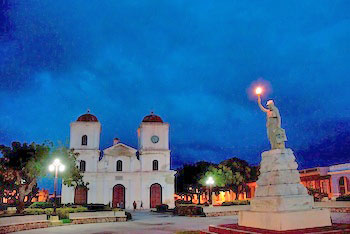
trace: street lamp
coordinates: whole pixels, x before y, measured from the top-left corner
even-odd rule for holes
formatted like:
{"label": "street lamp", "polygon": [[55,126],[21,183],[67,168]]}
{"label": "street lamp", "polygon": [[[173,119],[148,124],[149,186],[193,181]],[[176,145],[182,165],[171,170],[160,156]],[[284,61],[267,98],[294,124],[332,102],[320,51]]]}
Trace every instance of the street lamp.
{"label": "street lamp", "polygon": [[63,172],[65,170],[65,166],[61,163],[59,159],[55,159],[53,163],[50,165],[49,166],[49,171],[51,172],[55,171],[54,188],[54,208],[53,215],[56,215],[57,199],[56,197],[57,189],[58,171]]}
{"label": "street lamp", "polygon": [[209,185],[209,189],[210,187],[209,192],[210,196],[209,197],[210,205],[212,205],[212,186],[214,183],[214,181],[212,177],[211,176],[207,179],[206,184]]}

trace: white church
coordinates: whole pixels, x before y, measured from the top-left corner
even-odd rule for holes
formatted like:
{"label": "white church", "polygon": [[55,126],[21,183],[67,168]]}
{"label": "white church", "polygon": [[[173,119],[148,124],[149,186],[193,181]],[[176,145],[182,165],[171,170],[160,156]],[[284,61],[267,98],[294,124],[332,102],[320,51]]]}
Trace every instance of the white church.
{"label": "white church", "polygon": [[62,185],[62,203],[88,204],[93,203],[104,204],[108,204],[113,207],[119,207],[128,209],[132,209],[134,200],[139,209],[141,205],[145,209],[154,208],[160,204],[168,204],[170,208],[174,206],[174,179],[175,171],[170,169],[169,130],[169,124],[164,122],[160,117],[152,113],[148,116],[144,117],[137,131],[138,135],[138,149],[134,148],[122,143],[116,138],[112,146],[103,150],[103,154],[101,154],[100,147],[101,124],[95,115],[88,113],[81,116],[74,122],[70,123],[70,148],[79,153],[78,162],[78,167],[84,174],[83,181],[89,183],[88,189],[79,187],[77,188]]}

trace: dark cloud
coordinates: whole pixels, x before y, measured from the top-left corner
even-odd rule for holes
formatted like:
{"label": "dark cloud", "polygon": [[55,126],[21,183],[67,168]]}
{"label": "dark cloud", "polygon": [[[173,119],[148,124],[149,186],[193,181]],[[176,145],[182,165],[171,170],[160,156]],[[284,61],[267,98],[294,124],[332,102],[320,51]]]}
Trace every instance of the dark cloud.
{"label": "dark cloud", "polygon": [[[268,148],[265,130],[265,115],[259,111],[255,102],[250,100],[246,92],[251,83],[261,77],[271,83],[272,91],[268,98],[274,98],[280,109],[289,140],[288,145],[296,150],[305,149],[324,139],[336,139],[325,130],[325,124],[331,128],[339,121],[350,117],[349,99],[350,49],[350,5],[348,1],[321,2],[317,1],[299,2],[254,1],[247,3],[240,1],[82,1],[46,1],[29,0],[25,1],[5,1],[0,18],[6,20],[0,23],[0,141],[6,144],[13,140],[42,142],[47,139],[66,142],[69,136],[69,123],[90,108],[103,124],[102,147],[110,146],[113,137],[118,136],[126,143],[137,146],[136,130],[144,115],[153,110],[171,125],[171,141],[174,167],[186,162],[201,160],[219,161],[235,155],[252,163],[259,163],[261,151]],[[304,162],[305,166],[316,166],[324,162],[313,156]],[[310,155],[318,149],[312,148]]]}

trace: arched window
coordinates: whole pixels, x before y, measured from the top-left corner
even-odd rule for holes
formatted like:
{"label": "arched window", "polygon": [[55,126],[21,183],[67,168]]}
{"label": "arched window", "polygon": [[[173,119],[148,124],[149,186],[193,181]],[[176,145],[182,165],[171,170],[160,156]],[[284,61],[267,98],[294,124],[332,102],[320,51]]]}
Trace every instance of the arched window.
{"label": "arched window", "polygon": [[85,172],[86,170],[86,162],[83,160],[80,161],[80,165],[79,169],[81,172]]}
{"label": "arched window", "polygon": [[153,160],[153,169],[154,171],[158,170],[158,160]]}
{"label": "arched window", "polygon": [[87,145],[88,138],[87,135],[83,135],[82,138],[82,145]]}
{"label": "arched window", "polygon": [[116,164],[116,171],[122,171],[122,161],[120,160],[118,160]]}

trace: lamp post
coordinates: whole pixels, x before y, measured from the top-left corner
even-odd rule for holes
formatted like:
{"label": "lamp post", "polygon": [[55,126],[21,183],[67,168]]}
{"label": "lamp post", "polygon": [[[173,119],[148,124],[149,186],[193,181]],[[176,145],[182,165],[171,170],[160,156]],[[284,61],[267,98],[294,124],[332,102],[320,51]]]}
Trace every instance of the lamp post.
{"label": "lamp post", "polygon": [[61,163],[59,159],[55,159],[53,163],[50,165],[49,166],[49,171],[53,172],[54,171],[55,171],[54,188],[54,208],[53,215],[56,215],[57,199],[57,189],[58,171],[60,171],[61,172],[65,170],[65,166]]}
{"label": "lamp post", "polygon": [[209,195],[210,195],[209,197],[210,205],[212,205],[212,186],[214,183],[214,181],[212,177],[209,177],[206,182],[207,185],[209,185]]}

